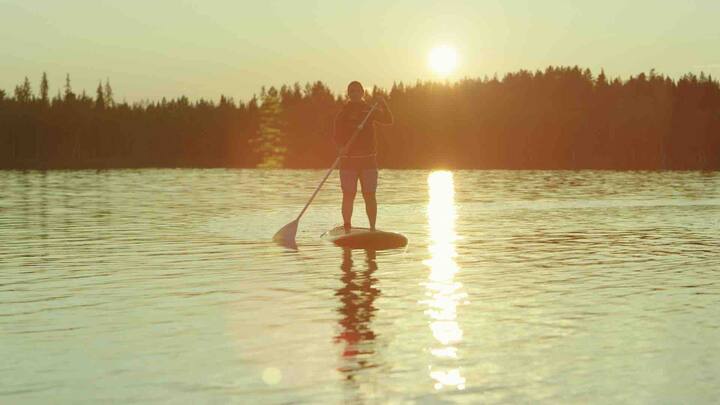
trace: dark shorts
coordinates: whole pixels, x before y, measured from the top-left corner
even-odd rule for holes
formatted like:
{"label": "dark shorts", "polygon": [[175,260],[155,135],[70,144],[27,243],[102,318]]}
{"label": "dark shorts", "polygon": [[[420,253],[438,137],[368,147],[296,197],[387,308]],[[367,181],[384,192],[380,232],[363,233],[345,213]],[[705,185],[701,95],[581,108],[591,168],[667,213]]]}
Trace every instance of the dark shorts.
{"label": "dark shorts", "polygon": [[357,182],[360,181],[361,187],[363,193],[375,193],[377,188],[378,178],[378,170],[373,168],[374,169],[340,169],[340,176],[341,186],[343,193],[357,193]]}

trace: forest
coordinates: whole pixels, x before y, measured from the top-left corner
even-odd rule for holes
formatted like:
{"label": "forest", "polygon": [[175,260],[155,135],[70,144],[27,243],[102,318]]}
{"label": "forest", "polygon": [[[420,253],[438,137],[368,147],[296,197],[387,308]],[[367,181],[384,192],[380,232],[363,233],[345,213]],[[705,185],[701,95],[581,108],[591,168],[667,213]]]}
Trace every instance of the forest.
{"label": "forest", "polygon": [[[390,90],[375,87],[368,91],[367,99],[381,95],[386,98],[395,118],[395,125],[377,128],[379,164],[383,168],[516,169],[720,170],[720,84],[708,74],[688,74],[675,80],[651,70],[625,79],[609,77],[576,67],[549,67],[542,71],[517,71],[501,77],[470,78],[454,82],[395,83]],[[224,95],[217,100],[178,98],[129,103],[116,101],[109,80],[99,83],[94,95],[73,91],[70,76],[51,99],[47,77],[44,73],[36,89],[27,77],[11,91],[0,90],[0,169],[89,169],[157,167],[228,168],[327,168],[338,153],[331,139],[334,117],[345,101],[343,94],[335,94],[322,82],[263,88],[251,100],[239,101]]]}

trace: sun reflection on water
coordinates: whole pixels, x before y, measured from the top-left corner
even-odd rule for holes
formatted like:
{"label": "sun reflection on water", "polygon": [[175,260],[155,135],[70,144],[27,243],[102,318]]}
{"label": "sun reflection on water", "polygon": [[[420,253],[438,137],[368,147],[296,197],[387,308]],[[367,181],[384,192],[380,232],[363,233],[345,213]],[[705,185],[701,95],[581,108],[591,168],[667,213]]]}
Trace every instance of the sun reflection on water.
{"label": "sun reflection on water", "polygon": [[460,270],[455,260],[456,256],[455,242],[457,238],[455,230],[456,207],[454,201],[454,183],[452,171],[435,171],[428,176],[429,200],[427,212],[431,244],[429,248],[430,258],[424,261],[430,271],[428,279],[425,283],[427,299],[423,302],[428,308],[425,312],[430,319],[430,328],[437,343],[435,347],[430,348],[430,352],[441,365],[430,365],[430,376],[435,382],[434,387],[439,390],[445,387],[453,387],[457,389],[464,389],[466,379],[462,376],[459,368],[451,366],[459,357],[457,345],[462,342],[463,332],[457,320],[457,306],[465,301],[466,295],[463,291],[462,284],[454,280],[456,274]]}

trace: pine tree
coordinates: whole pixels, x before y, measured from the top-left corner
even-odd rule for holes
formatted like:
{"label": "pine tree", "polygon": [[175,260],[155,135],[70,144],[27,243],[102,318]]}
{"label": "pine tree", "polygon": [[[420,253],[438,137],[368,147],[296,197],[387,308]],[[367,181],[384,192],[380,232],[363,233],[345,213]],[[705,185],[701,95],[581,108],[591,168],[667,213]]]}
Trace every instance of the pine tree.
{"label": "pine tree", "polygon": [[108,107],[113,107],[115,104],[113,96],[113,92],[109,82],[109,78],[106,78],[106,81],[104,87],[104,95],[105,105]]}
{"label": "pine tree", "polygon": [[40,101],[41,101],[43,105],[47,105],[49,103],[49,99],[48,95],[49,91],[49,85],[47,77],[46,72],[43,72],[43,73],[40,85]]}
{"label": "pine tree", "polygon": [[106,103],[105,96],[103,90],[102,82],[100,81],[97,87],[96,91],[95,108],[99,109],[103,109],[106,107]]}
{"label": "pine tree", "polygon": [[70,78],[69,74],[70,73],[66,74],[66,81],[64,89],[64,101],[70,101],[75,99],[76,97],[72,90]]}
{"label": "pine tree", "polygon": [[15,98],[18,102],[23,103],[28,103],[32,100],[33,96],[31,86],[29,79],[26,76],[23,83],[24,84],[16,86],[15,91]]}
{"label": "pine tree", "polygon": [[608,86],[608,81],[603,68],[595,81],[596,86],[602,88],[604,88]]}
{"label": "pine tree", "polygon": [[287,150],[285,143],[281,115],[282,111],[278,92],[273,86],[267,91],[263,88],[261,92],[260,121],[258,131],[255,138],[252,141],[254,152],[260,157],[260,162],[257,167],[262,168],[279,168],[283,167]]}

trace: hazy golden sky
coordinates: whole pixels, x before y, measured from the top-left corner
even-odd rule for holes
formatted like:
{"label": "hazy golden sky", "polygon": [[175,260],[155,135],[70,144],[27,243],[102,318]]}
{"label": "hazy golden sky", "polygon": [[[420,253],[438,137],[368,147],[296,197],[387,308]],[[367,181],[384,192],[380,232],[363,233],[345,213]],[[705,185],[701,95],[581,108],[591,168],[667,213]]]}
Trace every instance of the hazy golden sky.
{"label": "hazy golden sky", "polygon": [[221,93],[246,101],[264,85],[277,85],[320,80],[340,92],[350,79],[389,88],[393,82],[438,79],[427,67],[427,54],[436,45],[447,44],[457,49],[460,64],[449,80],[557,65],[578,65],[624,77],[654,68],[675,78],[686,72],[704,72],[720,76],[720,0],[566,0],[450,1],[310,0],[260,1],[216,0],[195,1],[135,0],[109,1],[87,0],[0,0],[0,88],[9,92],[28,75],[36,89],[43,70],[49,74],[52,95],[63,84],[65,73],[70,73],[75,91],[85,89],[93,95],[98,81],[109,77],[118,99],[132,101],[184,95],[217,99]]}

